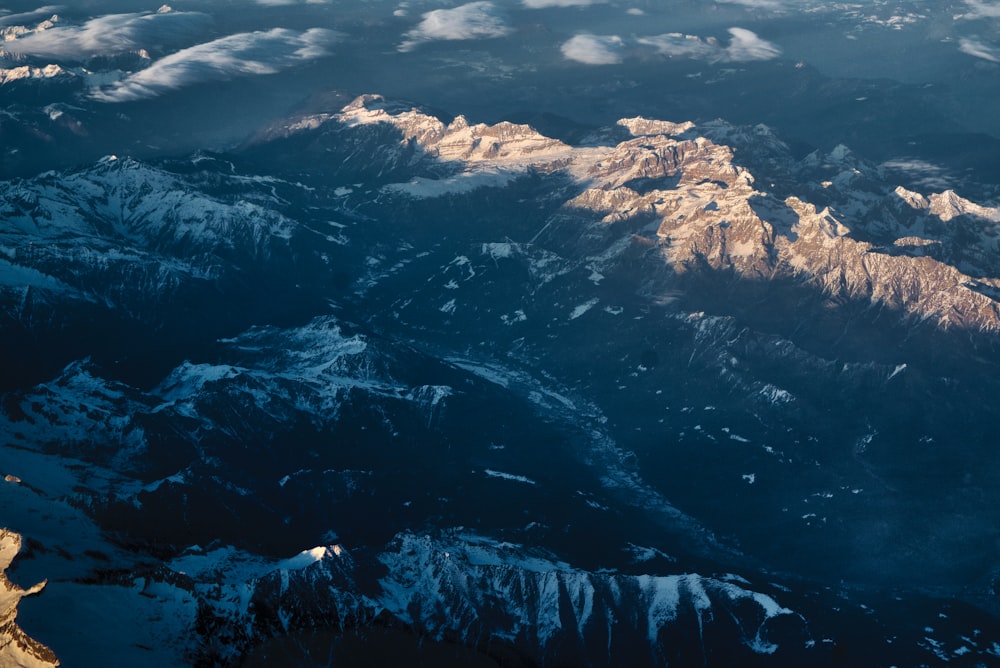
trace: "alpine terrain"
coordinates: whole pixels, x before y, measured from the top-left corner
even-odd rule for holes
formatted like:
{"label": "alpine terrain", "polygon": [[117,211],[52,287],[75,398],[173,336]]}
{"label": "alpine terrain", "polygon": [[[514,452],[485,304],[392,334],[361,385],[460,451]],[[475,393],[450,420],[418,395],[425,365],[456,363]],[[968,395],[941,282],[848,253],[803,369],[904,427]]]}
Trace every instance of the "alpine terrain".
{"label": "alpine terrain", "polygon": [[441,116],[397,99],[324,95],[311,109],[265,125],[233,150],[143,161],[123,156],[0,182],[0,336],[6,354],[0,399],[4,568],[21,552],[0,586],[0,658],[18,665],[213,665],[742,665],[987,665],[1000,659],[1000,452],[994,446],[1000,388],[1000,207],[946,190],[917,192],[846,146],[802,154],[767,126],[630,117],[562,141],[525,125]]}

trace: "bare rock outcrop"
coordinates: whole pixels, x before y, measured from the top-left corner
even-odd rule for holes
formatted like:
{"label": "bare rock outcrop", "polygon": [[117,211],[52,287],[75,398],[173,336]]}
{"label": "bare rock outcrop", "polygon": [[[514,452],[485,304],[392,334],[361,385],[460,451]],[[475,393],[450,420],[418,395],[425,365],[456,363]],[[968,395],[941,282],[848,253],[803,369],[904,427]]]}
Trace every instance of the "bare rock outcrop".
{"label": "bare rock outcrop", "polygon": [[46,668],[60,665],[59,660],[51,649],[26,635],[16,622],[18,604],[22,598],[38,593],[46,586],[46,580],[25,589],[11,582],[6,574],[6,570],[20,551],[23,538],[18,534],[6,529],[0,529],[0,665],[28,668]]}

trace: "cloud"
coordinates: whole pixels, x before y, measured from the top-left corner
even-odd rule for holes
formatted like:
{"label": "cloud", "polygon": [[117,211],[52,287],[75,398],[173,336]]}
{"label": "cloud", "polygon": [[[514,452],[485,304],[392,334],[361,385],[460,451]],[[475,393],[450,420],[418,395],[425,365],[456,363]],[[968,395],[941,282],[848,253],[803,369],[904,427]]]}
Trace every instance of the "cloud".
{"label": "cloud", "polygon": [[774,44],[758,37],[754,32],[742,28],[734,27],[727,30],[732,37],[730,46],[726,48],[726,60],[737,62],[768,60],[778,57],[782,51]]}
{"label": "cloud", "polygon": [[959,50],[969,55],[996,63],[1000,63],[1000,51],[995,47],[989,45],[976,38],[961,38],[960,43]]}
{"label": "cloud", "polygon": [[312,5],[329,4],[330,0],[254,0],[258,5],[265,6],[286,6],[300,4],[308,4]]}
{"label": "cloud", "polygon": [[697,36],[671,33],[637,39],[640,45],[651,47],[663,55],[705,60],[712,62],[741,62],[767,60],[778,57],[782,51],[778,46],[757,36],[754,32],[743,28],[733,27],[728,30],[731,37],[729,46],[723,48],[715,38],[705,39]]}
{"label": "cloud", "polygon": [[971,19],[990,18],[1000,18],[1000,3],[992,2],[984,2],[981,0],[965,0],[965,3],[970,9],[969,13],[957,16],[957,18]]}
{"label": "cloud", "polygon": [[555,7],[587,6],[597,4],[602,4],[608,0],[522,0],[523,6],[530,9],[535,9]]}
{"label": "cloud", "polygon": [[575,36],[564,43],[560,47],[563,54],[567,59],[590,65],[604,65],[621,63],[623,59],[624,42],[619,36],[601,36],[585,34]]}
{"label": "cloud", "polygon": [[339,33],[323,29],[311,29],[303,32],[279,28],[266,31],[236,34],[187,48],[157,60],[147,68],[130,75],[109,87],[92,92],[92,98],[106,102],[123,102],[158,96],[166,92],[201,82],[225,80],[238,76],[272,74],[301,63],[327,55],[330,47],[339,37]]}
{"label": "cloud", "polygon": [[0,26],[23,25],[31,21],[39,19],[47,19],[62,10],[62,6],[53,5],[51,6],[44,6],[38,9],[28,12],[13,14],[0,14]]}
{"label": "cloud", "polygon": [[697,59],[718,60],[722,49],[714,39],[707,41],[697,36],[674,33],[660,35],[638,39],[639,44],[654,48],[659,54],[675,57],[684,57]]}
{"label": "cloud", "polygon": [[9,52],[22,55],[78,60],[101,55],[109,55],[188,41],[193,33],[210,23],[210,17],[200,12],[177,12],[166,9],[153,13],[114,14],[93,18],[80,25],[65,25],[57,24],[44,30],[35,31],[5,43],[5,49]]}
{"label": "cloud", "polygon": [[915,185],[924,188],[940,192],[947,189],[955,187],[955,181],[942,167],[926,161],[910,157],[902,157],[884,162],[881,166],[889,170],[901,173]]}
{"label": "cloud", "polygon": [[781,8],[784,4],[779,0],[715,0],[722,4],[735,4],[750,7],[766,9],[774,9]]}
{"label": "cloud", "polygon": [[498,15],[492,2],[482,1],[469,3],[452,9],[434,10],[423,14],[422,22],[404,35],[407,39],[398,47],[400,51],[408,51],[425,42],[444,40],[462,40],[503,37],[512,32],[502,17]]}

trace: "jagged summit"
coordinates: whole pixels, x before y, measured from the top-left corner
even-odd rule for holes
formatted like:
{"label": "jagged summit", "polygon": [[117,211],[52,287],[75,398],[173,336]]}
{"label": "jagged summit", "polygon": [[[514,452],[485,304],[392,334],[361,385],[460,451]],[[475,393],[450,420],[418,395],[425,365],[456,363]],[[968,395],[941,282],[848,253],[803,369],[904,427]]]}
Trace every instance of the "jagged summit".
{"label": "jagged summit", "polygon": [[643,118],[642,117],[619,119],[617,125],[626,129],[634,136],[639,137],[644,136],[659,135],[678,136],[690,131],[697,126],[692,122],[674,123],[674,122]]}

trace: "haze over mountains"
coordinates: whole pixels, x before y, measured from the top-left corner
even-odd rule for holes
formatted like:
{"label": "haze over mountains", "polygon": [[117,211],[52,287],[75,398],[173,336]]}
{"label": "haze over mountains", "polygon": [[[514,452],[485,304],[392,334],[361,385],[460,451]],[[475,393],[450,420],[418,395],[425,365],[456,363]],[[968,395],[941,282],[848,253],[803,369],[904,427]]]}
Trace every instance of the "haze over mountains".
{"label": "haze over mountains", "polygon": [[4,639],[35,638],[37,661],[111,665],[229,665],[423,661],[437,665],[734,665],[981,665],[999,657],[996,418],[1000,277],[995,122],[989,114],[997,9],[988,3],[632,3],[532,0],[436,5],[255,2],[102,5],[102,11],[8,6],[3,26],[0,213],[0,337],[9,355],[0,379],[1,523],[24,548],[7,575],[14,583],[49,581],[42,595],[23,600]]}

